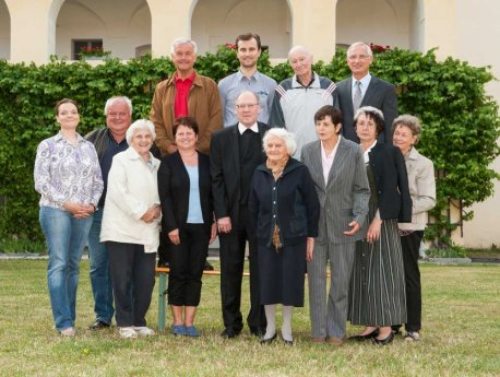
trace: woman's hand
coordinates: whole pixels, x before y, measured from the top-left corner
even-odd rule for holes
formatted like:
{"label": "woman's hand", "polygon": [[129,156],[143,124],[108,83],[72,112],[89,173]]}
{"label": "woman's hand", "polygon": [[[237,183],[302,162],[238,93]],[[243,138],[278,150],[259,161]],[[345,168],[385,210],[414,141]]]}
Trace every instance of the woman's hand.
{"label": "woman's hand", "polygon": [[370,224],[368,230],[366,238],[368,242],[373,242],[377,241],[380,237],[381,228],[382,220],[378,218],[374,218]]}
{"label": "woman's hand", "polygon": [[170,240],[174,245],[178,245],[180,244],[179,229],[177,228],[168,233],[168,236]]}
{"label": "woman's hand", "polygon": [[210,244],[214,241],[217,236],[217,225],[214,221],[211,226],[211,233],[209,243]]}
{"label": "woman's hand", "polygon": [[147,223],[151,223],[161,215],[161,210],[159,205],[155,204],[146,211],[140,219]]}
{"label": "woman's hand", "polygon": [[313,237],[309,237],[307,238],[306,253],[306,260],[307,262],[311,262],[313,258],[313,253],[315,240]]}
{"label": "woman's hand", "polygon": [[73,202],[64,202],[63,207],[66,211],[70,212],[75,218],[80,219],[86,218],[93,214],[95,210],[94,206],[90,204],[81,204]]}

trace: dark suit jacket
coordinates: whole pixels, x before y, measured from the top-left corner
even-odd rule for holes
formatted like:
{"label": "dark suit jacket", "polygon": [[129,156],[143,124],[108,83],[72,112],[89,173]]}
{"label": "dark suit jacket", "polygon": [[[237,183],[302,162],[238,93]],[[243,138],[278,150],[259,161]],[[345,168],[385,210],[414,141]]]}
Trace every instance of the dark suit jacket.
{"label": "dark suit jacket", "polygon": [[[186,223],[188,214],[189,204],[190,181],[188,173],[178,151],[173,154],[163,157],[158,173],[158,186],[163,216],[163,230],[167,233],[177,228],[181,230]],[[200,200],[203,218],[208,234],[213,221],[213,210],[211,190],[210,164],[208,156],[199,152],[198,157],[199,185]]]}
{"label": "dark suit jacket", "polygon": [[411,222],[412,206],[412,202],[409,190],[408,180],[405,162],[402,154],[399,149],[391,144],[381,143],[377,143],[369,153],[369,164],[372,170],[375,180],[378,194],[378,206],[382,220],[391,219],[398,219],[399,222]]}
{"label": "dark suit jacket", "polygon": [[[210,158],[212,181],[212,189],[214,201],[214,210],[216,219],[229,216],[233,224],[237,222],[239,214],[240,190],[240,171],[239,148],[239,133],[237,124],[218,131],[213,134],[211,144],[211,153]],[[262,140],[265,133],[269,128],[265,123],[258,122],[259,133]],[[267,159],[262,149],[259,164]]]}
{"label": "dark suit jacket", "polygon": [[[379,135],[379,142],[392,143],[392,122],[398,114],[397,107],[397,100],[394,85],[372,76],[368,87],[359,107],[366,106],[372,106],[381,110],[384,116],[385,124],[384,132]],[[340,109],[342,111],[343,119],[342,123],[343,136],[348,139],[360,143],[354,128],[354,113],[352,101],[352,77],[342,81],[337,84],[337,93]]]}

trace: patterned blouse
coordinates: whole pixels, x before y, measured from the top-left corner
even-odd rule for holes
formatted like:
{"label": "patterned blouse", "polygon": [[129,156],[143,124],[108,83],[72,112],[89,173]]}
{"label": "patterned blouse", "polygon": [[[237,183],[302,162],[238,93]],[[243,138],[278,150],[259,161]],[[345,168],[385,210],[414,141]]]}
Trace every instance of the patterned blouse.
{"label": "patterned blouse", "polygon": [[83,204],[92,204],[97,207],[98,201],[103,191],[103,182],[98,158],[93,144],[77,135],[77,144],[73,145],[65,139],[60,132],[58,134],[41,142],[37,149],[34,172],[35,190],[41,194],[39,205],[57,208],[64,210],[63,205],[67,201]]}

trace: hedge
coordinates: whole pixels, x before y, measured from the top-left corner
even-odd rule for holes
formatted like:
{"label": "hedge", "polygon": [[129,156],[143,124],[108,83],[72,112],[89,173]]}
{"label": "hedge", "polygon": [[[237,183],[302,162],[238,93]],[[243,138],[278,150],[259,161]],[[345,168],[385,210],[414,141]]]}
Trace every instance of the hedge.
{"label": "hedge", "polygon": [[[33,187],[33,165],[38,142],[58,132],[53,110],[54,103],[65,96],[75,99],[81,104],[81,122],[79,129],[81,135],[104,124],[103,106],[107,98],[116,95],[127,95],[132,99],[134,107],[133,118],[147,117],[155,85],[174,71],[173,63],[166,58],[145,57],[124,62],[110,58],[94,68],[85,62],[70,63],[53,58],[50,63],[40,66],[0,62],[0,169],[2,176],[0,187],[0,240],[42,240],[38,219],[38,196]],[[433,51],[422,53],[398,49],[377,53],[370,71],[375,75],[397,85],[399,113],[412,113],[421,118],[424,126],[419,150],[434,161],[438,177],[438,199],[436,208],[432,212],[434,224],[427,230],[427,237],[434,240],[434,246],[443,247],[451,246],[450,233],[459,225],[450,223],[447,209],[452,205],[459,205],[466,221],[474,215],[467,209],[474,203],[484,200],[493,194],[493,182],[500,177],[489,165],[500,152],[497,140],[500,135],[500,121],[497,103],[485,94],[485,84],[494,79],[488,67],[472,67],[468,63],[451,58],[438,62]],[[234,50],[222,46],[216,53],[198,57],[196,68],[198,72],[218,80],[238,69],[238,64]],[[313,68],[320,74],[337,81],[349,76],[349,71],[345,61],[345,51],[339,50],[329,63],[319,62]],[[266,54],[259,61],[259,70],[280,81],[291,75],[291,69],[285,62],[272,67]]]}

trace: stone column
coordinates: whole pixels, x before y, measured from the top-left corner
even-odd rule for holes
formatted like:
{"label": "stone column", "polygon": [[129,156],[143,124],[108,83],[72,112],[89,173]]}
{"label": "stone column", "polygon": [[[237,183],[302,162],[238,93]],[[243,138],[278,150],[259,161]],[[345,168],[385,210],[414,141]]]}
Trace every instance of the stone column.
{"label": "stone column", "polygon": [[151,35],[152,53],[153,57],[170,56],[170,46],[173,41],[178,38],[191,38],[191,20],[192,10],[196,4],[197,0],[147,0],[151,13],[151,24],[152,30]]}
{"label": "stone column", "polygon": [[292,21],[292,46],[298,45],[302,45],[308,48],[312,53],[314,57],[314,61],[321,60],[328,62],[330,61],[335,52],[336,34],[336,0],[331,0],[327,1],[323,0],[311,0],[307,1],[299,0],[288,0],[290,8]]}

